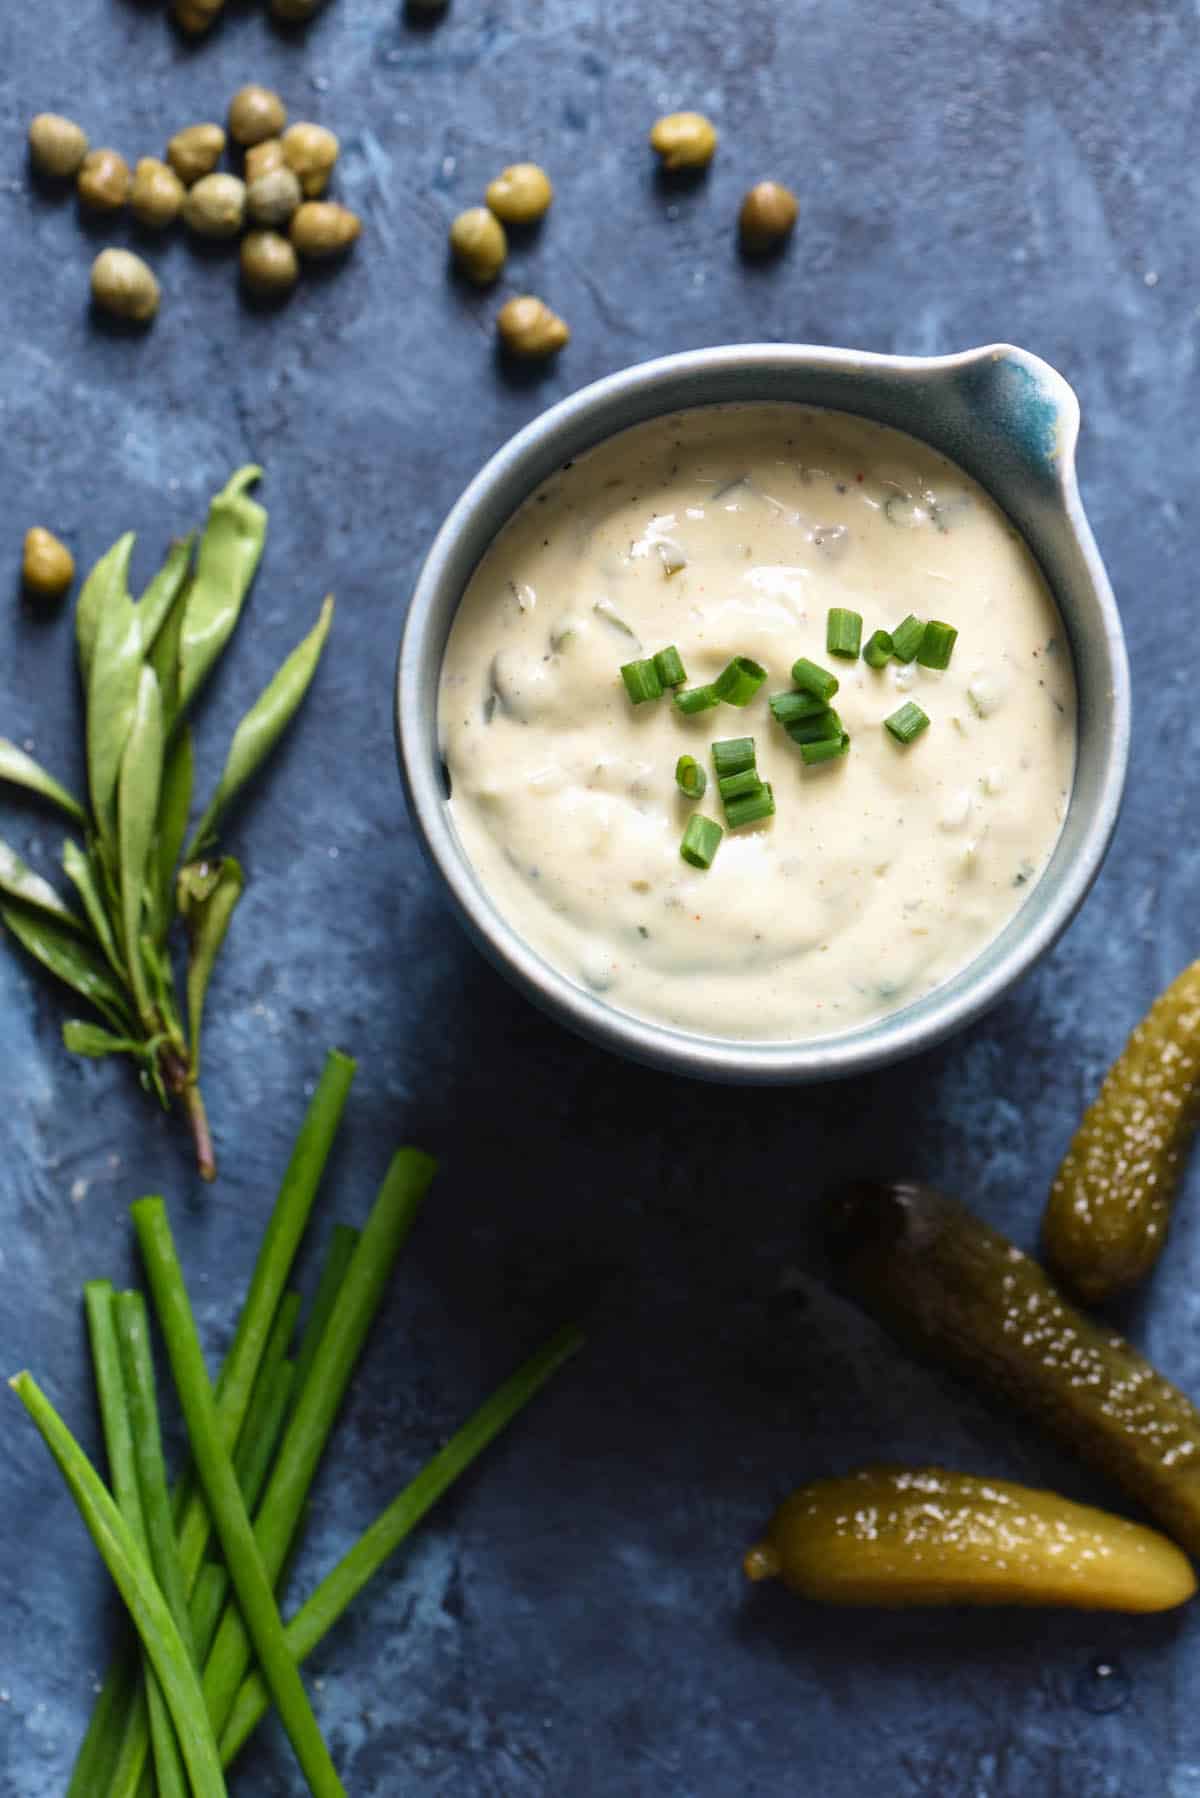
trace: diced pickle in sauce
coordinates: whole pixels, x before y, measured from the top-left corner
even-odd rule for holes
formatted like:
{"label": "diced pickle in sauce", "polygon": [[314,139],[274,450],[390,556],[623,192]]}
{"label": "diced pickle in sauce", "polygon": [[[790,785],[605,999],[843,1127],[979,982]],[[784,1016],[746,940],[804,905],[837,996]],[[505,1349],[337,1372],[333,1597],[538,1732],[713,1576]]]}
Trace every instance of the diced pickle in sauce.
{"label": "diced pickle in sauce", "polygon": [[1137,1284],[1151,1271],[1164,1247],[1174,1202],[1186,1164],[1186,1153],[1200,1119],[1200,964],[1197,960],[1175,979],[1135,1028],[1080,1125],[1054,1181],[1042,1225],[1045,1254],[1055,1273],[1086,1302],[1097,1303]]}
{"label": "diced pickle in sauce", "polygon": [[945,1368],[972,1379],[1016,1412],[1029,1416],[1123,1487],[1190,1555],[1200,1555],[1200,1411],[1123,1337],[1086,1316],[1059,1292],[1039,1264],[955,1200],[918,1182],[860,1183],[836,1194],[830,1202],[828,1243],[835,1270],[848,1292],[903,1342],[916,1347]]}
{"label": "diced pickle in sauce", "polygon": [[1162,1534],[1112,1514],[1015,1483],[944,1470],[882,1466],[805,1485],[785,1500],[743,1562],[750,1580],[778,1577],[804,1597],[840,1604],[905,1607],[965,1604],[1038,1606],[1137,1612],[1160,1612],[1188,1601],[1197,1584],[1187,1557]]}

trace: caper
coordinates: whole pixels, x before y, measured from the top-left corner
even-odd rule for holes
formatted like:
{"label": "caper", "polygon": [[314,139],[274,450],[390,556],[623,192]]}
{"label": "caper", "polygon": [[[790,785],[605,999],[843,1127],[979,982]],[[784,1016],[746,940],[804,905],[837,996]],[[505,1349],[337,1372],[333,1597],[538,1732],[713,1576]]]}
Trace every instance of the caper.
{"label": "caper", "polygon": [[537,297],[525,295],[516,297],[506,303],[497,317],[497,328],[504,347],[512,354],[524,358],[543,358],[553,355],[568,342],[570,334],[567,324]]}
{"label": "caper", "polygon": [[225,0],[174,0],[173,15],[180,29],[190,35],[200,35],[210,29],[223,9]]}
{"label": "caper", "polygon": [[798,204],[795,196],[789,189],[774,181],[764,181],[750,189],[743,200],[739,215],[739,229],[742,246],[749,253],[763,253],[781,244],[793,230],[798,215]]}
{"label": "caper", "polygon": [[278,137],[286,125],[287,109],[280,96],[272,90],[257,84],[248,84],[240,89],[231,102],[229,112],[229,132],[233,140],[244,147],[250,147],[268,139]]}
{"label": "caper", "polygon": [[291,290],[299,276],[299,265],[295,249],[285,236],[271,230],[256,230],[248,233],[242,242],[240,254],[241,272],[247,286],[256,294],[269,297],[279,296]]}
{"label": "caper", "polygon": [[160,287],[152,271],[141,258],[126,250],[118,248],[106,248],[95,258],[91,273],[91,289],[95,302],[103,309],[120,318],[145,323],[154,317],[159,307]]}
{"label": "caper", "polygon": [[248,186],[263,175],[275,169],[287,166],[282,143],[279,138],[271,138],[248,148],[245,153],[244,166],[244,177]]}
{"label": "caper", "polygon": [[654,125],[650,134],[650,145],[660,157],[664,168],[670,172],[704,168],[711,162],[718,143],[718,135],[710,120],[698,112],[683,111],[661,117]]}
{"label": "caper", "polygon": [[263,227],[279,227],[287,224],[301,203],[302,195],[299,180],[291,170],[280,166],[260,176],[246,186],[246,212],[251,221]]}
{"label": "caper", "polygon": [[359,237],[362,228],[360,219],[351,210],[335,202],[307,201],[299,207],[291,221],[290,234],[292,245],[301,256],[313,259],[330,258],[343,252]]}
{"label": "caper", "polygon": [[150,228],[163,229],[175,221],[183,205],[186,191],[178,176],[166,163],[154,158],[141,158],[136,165],[130,199],[131,208],[138,222]]}
{"label": "caper", "polygon": [[22,569],[23,585],[28,593],[38,598],[58,599],[68,590],[74,577],[75,565],[71,551],[45,527],[34,526],[25,534]]}
{"label": "caper", "polygon": [[459,214],[452,223],[449,235],[451,250],[457,267],[471,281],[482,286],[495,280],[503,267],[507,254],[507,241],[503,226],[487,207],[474,207]]}
{"label": "caper", "polygon": [[540,219],[548,209],[553,198],[553,187],[544,170],[538,164],[521,163],[507,167],[487,187],[485,196],[489,209],[503,222],[511,224],[528,224]]}
{"label": "caper", "polygon": [[132,179],[131,171],[125,159],[114,149],[102,148],[87,152],[78,172],[77,187],[81,202],[93,210],[108,212],[119,210],[128,200]]}
{"label": "caper", "polygon": [[204,177],[188,191],[184,202],[183,217],[188,227],[199,235],[216,239],[233,237],[241,230],[244,221],[246,206],[246,186],[240,178],[226,173],[214,173]]}
{"label": "caper", "polygon": [[324,192],[339,152],[339,140],[332,132],[321,126],[307,122],[298,122],[281,134],[286,163],[299,178],[305,198],[315,199]]}
{"label": "caper", "polygon": [[41,174],[67,180],[77,174],[88,151],[88,137],[81,127],[68,118],[52,113],[41,113],[32,120],[29,129],[29,145],[32,161]]}
{"label": "caper", "polygon": [[166,160],[185,186],[189,187],[214,170],[225,147],[225,132],[219,124],[208,122],[190,125],[174,135],[167,145]]}

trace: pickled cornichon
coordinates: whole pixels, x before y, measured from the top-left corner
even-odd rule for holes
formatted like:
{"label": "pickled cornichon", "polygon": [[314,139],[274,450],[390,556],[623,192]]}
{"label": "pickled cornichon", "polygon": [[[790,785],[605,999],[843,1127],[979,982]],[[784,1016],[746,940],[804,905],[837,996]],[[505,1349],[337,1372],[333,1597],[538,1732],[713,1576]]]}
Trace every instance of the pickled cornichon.
{"label": "pickled cornichon", "polygon": [[1106,1512],[1017,1484],[942,1469],[884,1466],[807,1484],[784,1501],[742,1563],[750,1580],[778,1577],[803,1596],[832,1603],[897,1607],[963,1604],[1037,1606],[1136,1612],[1162,1611],[1186,1602],[1196,1591],[1196,1578],[1184,1553],[1157,1532]]}
{"label": "pickled cornichon", "polygon": [[1059,1292],[1039,1265],[956,1201],[920,1183],[861,1183],[836,1194],[830,1205],[828,1246],[839,1277],[849,1292],[896,1335],[953,1371],[973,1378],[1016,1410],[1030,1416],[1121,1485],[1189,1553],[1200,1556],[1200,1412],[1122,1337],[1082,1314]]}
{"label": "pickled cornichon", "polygon": [[1137,1284],[1152,1270],[1164,1246],[1188,1146],[1200,1119],[1200,964],[1198,960],[1175,979],[1131,1034],[1074,1137],[1053,1184],[1043,1219],[1043,1245],[1050,1266],[1069,1288],[1088,1303],[1096,1303]]}

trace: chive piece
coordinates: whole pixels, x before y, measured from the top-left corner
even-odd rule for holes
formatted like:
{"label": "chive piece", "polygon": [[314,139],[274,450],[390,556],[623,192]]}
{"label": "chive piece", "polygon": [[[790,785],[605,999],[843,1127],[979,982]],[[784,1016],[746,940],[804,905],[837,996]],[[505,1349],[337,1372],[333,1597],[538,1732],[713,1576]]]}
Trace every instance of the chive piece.
{"label": "chive piece", "polygon": [[919,664],[931,669],[943,670],[948,667],[958,635],[957,629],[941,621],[931,620],[926,623],[916,658]]}
{"label": "chive piece", "polygon": [[315,1798],[346,1798],[295,1664],[287,1648],[271,1585],[237,1482],[195,1326],[194,1318],[162,1200],[150,1198],[134,1202],[132,1214],[199,1476],[223,1550],[237,1600],[284,1727]]}
{"label": "chive piece", "polygon": [[675,770],[675,779],[679,788],[688,798],[698,800],[703,797],[707,786],[707,778],[704,768],[690,755],[684,754],[678,758]]}
{"label": "chive piece", "polygon": [[811,743],[838,739],[843,733],[843,726],[839,714],[833,708],[825,708],[821,714],[788,727],[788,734],[792,741],[801,746]]}
{"label": "chive piece", "polygon": [[[289,1621],[284,1633],[296,1663],[304,1662],[344,1613],[352,1601],[443,1495],[583,1343],[579,1331],[567,1327],[524,1363],[464,1424],[367,1529]],[[243,1683],[221,1739],[222,1761],[228,1767],[268,1709],[270,1701],[262,1676],[255,1672]]]}
{"label": "chive piece", "polygon": [[683,691],[676,690],[673,695],[674,703],[680,712],[689,716],[714,707],[721,703],[712,685],[703,685]]}
{"label": "chive piece", "polygon": [[125,1735],[130,1706],[135,1697],[136,1662],[133,1649],[129,1648],[114,1659],[99,1696],[93,1708],[88,1728],[76,1756],[65,1798],[93,1798],[96,1793],[109,1793],[117,1755]]}
{"label": "chive piece", "polygon": [[846,659],[857,660],[860,652],[863,620],[860,613],[846,608],[834,607],[828,611],[826,644],[827,653]]}
{"label": "chive piece", "polygon": [[[304,1388],[299,1391],[253,1528],[257,1555],[270,1583],[276,1582],[296,1532],[314,1475],[372,1320],[380,1304],[390,1272],[430,1184],[436,1164],[416,1149],[401,1149],[393,1157],[334,1304]],[[224,1615],[205,1669],[204,1691],[215,1730],[220,1733],[256,1646],[246,1628],[241,1605],[231,1605]]]}
{"label": "chive piece", "polygon": [[838,692],[839,680],[835,675],[802,656],[793,664],[791,672],[794,685],[805,693],[826,703]]}
{"label": "chive piece", "polygon": [[228,1576],[224,1568],[213,1562],[209,1562],[200,1567],[192,1597],[190,1621],[201,1664],[206,1656],[223,1606],[228,1585]]}
{"label": "chive piece", "polygon": [[226,1788],[196,1672],[146,1558],[99,1475],[31,1375],[24,1370],[9,1381],[34,1422],[61,1471],[82,1518],[131,1615],[163,1691],[196,1798],[225,1798]]}
{"label": "chive piece", "polygon": [[729,776],[754,768],[756,759],[755,742],[751,736],[713,742],[712,748],[713,761],[718,781]]}
{"label": "chive piece", "polygon": [[763,784],[756,768],[748,768],[739,773],[722,777],[718,783],[719,791],[722,801],[728,806],[729,800],[740,798],[759,791]]}
{"label": "chive piece", "polygon": [[[352,1059],[335,1050],[329,1052],[290,1156],[262,1242],[233,1342],[217,1385],[218,1410],[227,1446],[234,1447],[241,1433],[284,1288],[309,1217],[357,1067]],[[189,1589],[194,1585],[211,1532],[210,1514],[200,1491],[189,1477],[182,1482],[175,1498],[180,1555]],[[149,1747],[145,1704],[139,1686],[120,1751],[125,1767],[133,1769],[133,1790],[137,1786]],[[91,1798],[92,1787],[80,1789]]]}
{"label": "chive piece", "polygon": [[262,1465],[267,1422],[275,1400],[279,1370],[288,1357],[302,1301],[298,1292],[288,1291],[281,1299],[274,1324],[264,1352],[251,1401],[233,1458],[235,1470],[248,1510],[252,1515],[261,1492],[266,1470]]}
{"label": "chive piece", "polygon": [[840,758],[846,754],[850,745],[850,739],[848,733],[842,732],[840,737],[832,738],[800,745],[800,752],[806,766],[815,765]]}
{"label": "chive piece", "polygon": [[768,702],[775,720],[786,728],[790,725],[818,715],[826,710],[826,701],[811,694],[793,690],[773,695]]}
{"label": "chive piece", "polygon": [[663,685],[653,660],[647,658],[633,661],[621,666],[620,673],[630,700],[635,705],[660,698],[663,691]]}
{"label": "chive piece", "polygon": [[895,712],[884,720],[885,727],[895,740],[904,745],[909,744],[929,726],[930,719],[920,706],[909,700]]}
{"label": "chive piece", "polygon": [[[117,1318],[118,1298],[108,1280],[87,1282],[84,1292],[90,1344],[113,1495],[119,1511],[143,1556],[151,1555],[136,1441],[139,1421],[130,1402],[129,1384],[123,1365]],[[117,1753],[114,1771],[117,1790],[136,1791],[142,1773],[136,1748],[139,1730],[145,1731],[153,1745],[156,1781],[165,1798],[186,1798],[186,1782],[180,1750],[164,1693],[148,1659],[140,1703],[132,1713]],[[190,1644],[181,1629],[181,1635],[190,1655]],[[178,1629],[181,1619],[172,1611]]]}
{"label": "chive piece", "polygon": [[732,830],[764,819],[774,814],[775,807],[771,783],[762,783],[758,791],[732,800],[726,806],[726,817],[728,828]]}
{"label": "chive piece", "polygon": [[663,688],[675,688],[681,686],[687,679],[686,671],[676,646],[672,645],[654,654],[653,660],[654,667]]}
{"label": "chive piece", "polygon": [[894,653],[894,640],[891,634],[883,630],[875,630],[863,650],[863,659],[872,669],[881,669],[891,660]]}
{"label": "chive piece", "polygon": [[295,1392],[299,1394],[307,1380],[313,1360],[360,1238],[360,1230],[342,1223],[336,1223],[331,1233],[329,1246],[295,1360]]}
{"label": "chive piece", "polygon": [[742,708],[749,703],[766,679],[766,670],[750,658],[738,655],[729,663],[712,684],[718,700]]}
{"label": "chive piece", "polygon": [[893,653],[895,659],[906,664],[914,660],[922,643],[925,627],[924,621],[910,613],[892,633]]}
{"label": "chive piece", "polygon": [[696,814],[689,819],[680,845],[680,856],[691,866],[704,870],[710,868],[724,833],[722,827],[712,819]]}

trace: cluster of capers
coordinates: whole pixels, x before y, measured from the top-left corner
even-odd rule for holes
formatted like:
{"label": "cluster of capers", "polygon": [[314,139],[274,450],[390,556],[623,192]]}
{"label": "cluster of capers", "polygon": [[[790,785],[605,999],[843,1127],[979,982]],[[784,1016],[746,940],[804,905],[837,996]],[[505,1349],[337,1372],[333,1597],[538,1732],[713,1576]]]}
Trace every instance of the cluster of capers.
{"label": "cluster of capers", "polygon": [[[463,277],[479,286],[491,285],[499,276],[507,259],[509,245],[505,226],[531,227],[545,215],[553,198],[553,187],[543,168],[533,163],[518,163],[505,168],[485,189],[486,205],[470,208],[458,215],[450,226],[449,241],[454,262]],[[503,346],[513,355],[533,359],[549,357],[563,347],[571,335],[565,322],[541,300],[528,294],[510,299],[497,315],[497,329]]]}
{"label": "cluster of capers", "polygon": [[[197,235],[214,240],[242,237],[240,257],[243,281],[254,294],[277,297],[287,294],[298,280],[301,259],[325,260],[346,250],[362,232],[357,214],[323,197],[339,153],[338,138],[323,126],[307,122],[288,123],[287,109],[278,93],[251,83],[233,96],[227,128],[209,121],[184,127],[169,140],[164,159],[142,157],[133,169],[115,149],[91,149],[80,125],[49,112],[36,116],[29,129],[30,155],[37,170],[49,178],[75,181],[81,206],[99,214],[116,214],[128,206],[140,227],[161,232],[180,218]],[[158,313],[160,286],[147,261],[127,249],[106,248],[96,257],[90,276],[96,305],[125,320],[146,324]],[[243,176],[217,169],[228,138],[244,152]]]}
{"label": "cluster of capers", "polygon": [[[202,36],[214,25],[224,9],[226,0],[172,0],[171,10],[177,26],[189,36]],[[269,0],[269,9],[273,17],[283,24],[303,24],[311,20],[324,4],[326,0]]]}
{"label": "cluster of capers", "polygon": [[[780,247],[794,229],[798,213],[797,197],[786,187],[771,180],[757,183],[744,195],[739,212],[739,237],[743,250],[750,255],[764,255]],[[685,111],[660,117],[650,132],[650,145],[659,156],[662,168],[671,174],[696,172],[707,168],[716,151],[718,136],[716,129],[703,114]]]}

